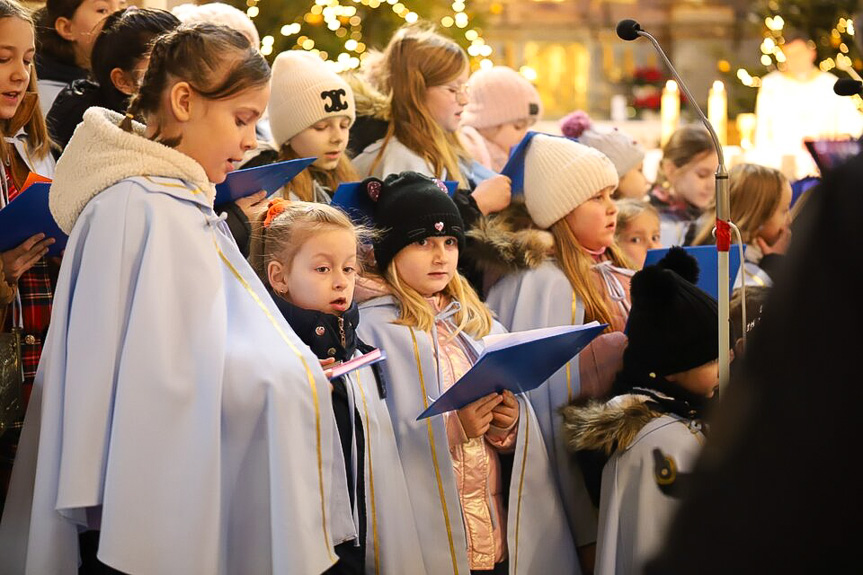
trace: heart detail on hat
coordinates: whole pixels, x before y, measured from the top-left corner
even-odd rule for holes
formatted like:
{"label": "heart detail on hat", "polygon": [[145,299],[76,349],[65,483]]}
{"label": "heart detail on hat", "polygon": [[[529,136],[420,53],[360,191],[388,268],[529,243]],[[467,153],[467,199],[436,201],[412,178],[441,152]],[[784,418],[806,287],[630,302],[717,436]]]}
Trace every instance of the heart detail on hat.
{"label": "heart detail on hat", "polygon": [[368,195],[373,201],[377,202],[379,198],[381,190],[381,182],[375,181],[370,181],[367,186],[367,191]]}
{"label": "heart detail on hat", "polygon": [[443,192],[448,194],[448,191],[445,184],[440,179],[434,178],[433,180],[437,187]]}
{"label": "heart detail on hat", "polygon": [[442,222],[438,222],[434,224],[435,229],[439,232],[442,232],[444,228],[444,223]]}

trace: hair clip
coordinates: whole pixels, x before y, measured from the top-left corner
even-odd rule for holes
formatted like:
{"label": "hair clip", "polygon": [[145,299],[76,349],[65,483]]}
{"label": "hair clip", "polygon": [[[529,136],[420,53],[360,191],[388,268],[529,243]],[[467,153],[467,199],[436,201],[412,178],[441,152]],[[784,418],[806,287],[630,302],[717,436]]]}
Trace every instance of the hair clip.
{"label": "hair clip", "polygon": [[263,223],[263,227],[268,230],[273,220],[285,211],[291,202],[283,198],[277,198],[272,200],[268,204],[268,208],[265,219]]}

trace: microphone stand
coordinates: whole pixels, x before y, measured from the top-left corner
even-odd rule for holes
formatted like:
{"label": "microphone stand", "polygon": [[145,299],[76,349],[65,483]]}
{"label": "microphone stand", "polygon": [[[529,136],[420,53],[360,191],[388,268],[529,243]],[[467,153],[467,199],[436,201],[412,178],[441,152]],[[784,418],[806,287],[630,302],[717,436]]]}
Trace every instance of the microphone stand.
{"label": "microphone stand", "polygon": [[637,34],[648,39],[659,54],[688,100],[694,107],[700,119],[711,135],[718,157],[718,167],[715,174],[715,192],[716,214],[715,229],[718,260],[718,305],[719,351],[718,358],[720,390],[724,390],[730,375],[730,286],[729,255],[731,239],[729,187],[728,172],[725,165],[723,149],[713,127],[691,94],[657,40],[652,35],[638,27]]}

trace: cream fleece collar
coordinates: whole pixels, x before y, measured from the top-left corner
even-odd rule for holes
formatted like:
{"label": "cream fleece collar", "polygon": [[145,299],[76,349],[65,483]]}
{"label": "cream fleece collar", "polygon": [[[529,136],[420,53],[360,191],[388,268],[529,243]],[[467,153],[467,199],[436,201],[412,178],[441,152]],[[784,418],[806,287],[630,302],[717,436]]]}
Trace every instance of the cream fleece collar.
{"label": "cream fleece collar", "polygon": [[49,208],[59,227],[68,235],[88,202],[105,189],[127,178],[138,176],[154,176],[180,179],[204,191],[211,207],[215,196],[215,187],[208,179],[202,166],[190,157],[160,143],[143,138],[145,126],[133,122],[133,134],[118,127],[123,118],[121,114],[103,108],[93,107],[84,112],[83,119],[58,162],[49,195]]}

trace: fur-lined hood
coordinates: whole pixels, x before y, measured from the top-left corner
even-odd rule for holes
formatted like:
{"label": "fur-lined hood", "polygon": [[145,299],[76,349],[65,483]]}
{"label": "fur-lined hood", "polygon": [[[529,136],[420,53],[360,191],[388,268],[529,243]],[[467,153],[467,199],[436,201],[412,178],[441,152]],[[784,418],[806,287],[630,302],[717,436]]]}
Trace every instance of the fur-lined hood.
{"label": "fur-lined hood", "polygon": [[122,130],[119,125],[124,115],[103,108],[93,107],[84,112],[83,121],[77,128],[64,153],[58,162],[49,195],[50,210],[59,227],[66,233],[70,233],[81,213],[89,201],[104,190],[125,179],[138,176],[154,176],[180,179],[196,187],[205,194],[208,204],[212,206],[215,196],[215,187],[209,180],[202,166],[187,155],[162,144],[143,137],[145,126],[133,122],[133,133]]}
{"label": "fur-lined hood", "polygon": [[344,78],[350,86],[354,95],[357,116],[362,116],[369,117],[389,123],[391,116],[391,104],[390,99],[376,88],[366,79],[356,74],[346,74]]}
{"label": "fur-lined hood", "polygon": [[641,430],[652,420],[665,414],[649,403],[650,397],[645,395],[625,394],[614,398],[605,403],[591,402],[585,406],[569,405],[562,410],[567,448],[574,452],[583,451],[600,451],[610,457],[615,451],[627,449]]}
{"label": "fur-lined hood", "polygon": [[465,234],[468,239],[465,253],[477,266],[481,271],[499,276],[523,270],[536,268],[553,255],[554,240],[550,232],[535,227],[528,213],[523,200],[515,198],[508,208],[490,216],[479,218],[474,227]]}

